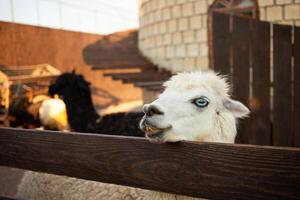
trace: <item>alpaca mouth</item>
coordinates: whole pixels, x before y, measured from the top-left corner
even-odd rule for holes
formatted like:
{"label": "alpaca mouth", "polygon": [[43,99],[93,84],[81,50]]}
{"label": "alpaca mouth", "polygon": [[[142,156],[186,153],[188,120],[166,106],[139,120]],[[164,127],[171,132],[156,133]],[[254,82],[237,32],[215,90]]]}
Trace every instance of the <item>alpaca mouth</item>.
{"label": "alpaca mouth", "polygon": [[163,129],[159,129],[155,127],[149,126],[146,125],[144,130],[148,137],[152,138],[160,136],[162,136],[163,132]]}
{"label": "alpaca mouth", "polygon": [[160,131],[154,134],[155,135],[150,135],[146,133],[147,134],[147,138],[152,139],[159,139],[157,140],[162,139],[163,139],[164,136],[164,132],[162,131]]}
{"label": "alpaca mouth", "polygon": [[163,138],[164,134],[165,131],[170,129],[172,127],[162,128],[158,128],[148,124],[149,123],[144,123],[143,126],[144,124],[143,130],[147,136],[149,138],[154,139],[158,139]]}

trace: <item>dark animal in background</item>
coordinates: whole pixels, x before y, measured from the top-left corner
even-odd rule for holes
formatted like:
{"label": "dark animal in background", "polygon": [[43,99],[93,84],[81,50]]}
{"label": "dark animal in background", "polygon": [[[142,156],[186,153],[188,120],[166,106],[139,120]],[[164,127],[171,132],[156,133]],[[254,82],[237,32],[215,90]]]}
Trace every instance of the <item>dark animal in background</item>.
{"label": "dark animal in background", "polygon": [[97,113],[92,102],[91,93],[90,86],[89,88],[90,83],[86,81],[82,75],[79,75],[74,72],[70,73],[65,73],[59,76],[56,80],[54,84],[50,85],[49,90],[49,94],[52,96],[56,94],[60,96],[66,104],[68,119],[69,124],[73,131],[79,132],[98,133],[116,135],[135,136],[140,137],[144,137],[144,133],[139,129],[139,122],[143,115],[142,111],[138,113],[133,112],[125,113],[117,113],[106,115],[102,117]]}
{"label": "dark animal in background", "polygon": [[[38,108],[40,108],[36,106],[32,106],[29,102],[27,97],[23,94],[21,94],[20,97],[10,103],[8,112],[9,114],[8,118],[10,127],[34,128],[37,128],[41,126],[41,123],[38,116]],[[35,107],[34,108],[34,109],[31,108]]]}
{"label": "dark animal in background", "polygon": [[37,118],[26,109],[9,109],[10,126],[13,127],[33,128],[37,128],[41,126],[40,120]]}

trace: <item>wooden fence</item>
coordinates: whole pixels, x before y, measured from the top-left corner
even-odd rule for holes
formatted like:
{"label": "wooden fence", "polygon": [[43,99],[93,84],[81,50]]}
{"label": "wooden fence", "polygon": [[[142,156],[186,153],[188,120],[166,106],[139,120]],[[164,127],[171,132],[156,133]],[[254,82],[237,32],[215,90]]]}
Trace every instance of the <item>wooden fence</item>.
{"label": "wooden fence", "polygon": [[237,143],[243,143],[260,144],[282,146],[300,146],[300,27],[295,27],[284,25],[277,25],[266,22],[217,13],[213,13],[213,61],[214,69],[224,74],[230,74],[230,78],[233,84],[233,96],[251,108],[251,117],[240,124],[240,130],[237,139]]}
{"label": "wooden fence", "polygon": [[91,134],[65,133],[45,131],[0,128],[0,165],[20,168],[80,178],[97,181],[124,185],[185,195],[214,199],[300,199],[300,148],[274,147],[269,147],[249,145],[240,145],[209,143],[198,143],[186,142],[163,144],[151,144],[146,139]]}

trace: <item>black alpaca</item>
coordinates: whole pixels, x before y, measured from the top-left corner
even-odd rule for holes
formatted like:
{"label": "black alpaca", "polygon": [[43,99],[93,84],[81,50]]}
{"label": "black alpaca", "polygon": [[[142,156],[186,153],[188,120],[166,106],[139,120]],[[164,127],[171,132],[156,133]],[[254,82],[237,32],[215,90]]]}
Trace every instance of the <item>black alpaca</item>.
{"label": "black alpaca", "polygon": [[59,76],[56,80],[54,84],[49,87],[49,93],[52,97],[55,94],[57,94],[62,98],[66,105],[68,118],[68,121],[72,129],[77,132],[100,133],[104,134],[117,135],[133,136],[144,137],[144,134],[138,127],[139,122],[143,115],[143,113],[118,113],[107,115],[101,117],[96,111],[92,103],[90,87],[89,88],[90,83],[86,81],[82,75],[78,75],[74,73],[65,73]]}

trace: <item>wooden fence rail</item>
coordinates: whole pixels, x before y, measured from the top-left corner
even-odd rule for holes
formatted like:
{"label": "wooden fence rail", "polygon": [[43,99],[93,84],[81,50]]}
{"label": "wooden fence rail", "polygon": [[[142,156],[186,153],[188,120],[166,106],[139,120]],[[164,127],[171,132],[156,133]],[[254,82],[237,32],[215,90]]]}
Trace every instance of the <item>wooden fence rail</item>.
{"label": "wooden fence rail", "polygon": [[0,196],[0,200],[23,200],[21,199],[16,199],[12,197]]}
{"label": "wooden fence rail", "polygon": [[162,144],[151,144],[146,139],[114,136],[57,132],[0,128],[0,165],[74,177],[103,182],[112,183],[197,197],[216,199],[300,199],[300,148],[272,147],[264,146],[185,142]]}

